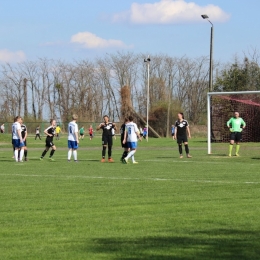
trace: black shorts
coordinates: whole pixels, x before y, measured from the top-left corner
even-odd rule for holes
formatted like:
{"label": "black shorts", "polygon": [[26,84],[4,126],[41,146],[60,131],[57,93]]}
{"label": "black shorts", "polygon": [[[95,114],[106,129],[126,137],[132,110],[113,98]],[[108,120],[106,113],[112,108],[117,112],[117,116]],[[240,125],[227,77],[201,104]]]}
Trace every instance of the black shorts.
{"label": "black shorts", "polygon": [[230,140],[232,140],[236,142],[240,142],[242,139],[242,133],[240,132],[232,132],[230,136]]}
{"label": "black shorts", "polygon": [[177,143],[179,144],[183,143],[188,142],[188,140],[187,135],[178,136],[177,134]]}
{"label": "black shorts", "polygon": [[174,136],[176,134],[172,133],[171,135]]}
{"label": "black shorts", "polygon": [[84,133],[80,133],[80,136],[84,136]]}
{"label": "black shorts", "polygon": [[128,148],[127,145],[127,141],[124,145],[123,142],[124,138],[122,139],[121,137],[121,144],[122,148]]}
{"label": "black shorts", "polygon": [[46,147],[53,147],[54,145],[53,140],[52,139],[48,139],[47,137],[46,142]]}
{"label": "black shorts", "polygon": [[93,134],[89,134],[90,137],[93,137]]}
{"label": "black shorts", "polygon": [[106,145],[111,146],[113,145],[113,140],[112,135],[105,135],[107,136],[102,136],[102,145]]}

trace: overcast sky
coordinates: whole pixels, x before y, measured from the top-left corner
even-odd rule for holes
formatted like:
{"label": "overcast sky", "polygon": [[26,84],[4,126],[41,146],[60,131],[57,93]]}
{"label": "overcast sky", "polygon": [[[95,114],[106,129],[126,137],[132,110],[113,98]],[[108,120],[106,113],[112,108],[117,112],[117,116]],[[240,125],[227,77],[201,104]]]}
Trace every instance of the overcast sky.
{"label": "overcast sky", "polygon": [[207,14],[214,25],[214,59],[225,62],[231,60],[237,54],[242,57],[243,52],[252,48],[260,50],[260,36],[259,32],[260,20],[259,12],[260,8],[260,0],[154,0],[24,0],[1,0],[0,5],[1,14],[0,19],[0,63],[7,62],[13,63],[45,57],[70,61],[87,58],[91,59],[119,51],[128,51],[136,53],[163,54],[180,57],[184,55],[191,57],[197,57],[203,55],[209,55],[210,35],[210,23],[201,18],[201,14]]}

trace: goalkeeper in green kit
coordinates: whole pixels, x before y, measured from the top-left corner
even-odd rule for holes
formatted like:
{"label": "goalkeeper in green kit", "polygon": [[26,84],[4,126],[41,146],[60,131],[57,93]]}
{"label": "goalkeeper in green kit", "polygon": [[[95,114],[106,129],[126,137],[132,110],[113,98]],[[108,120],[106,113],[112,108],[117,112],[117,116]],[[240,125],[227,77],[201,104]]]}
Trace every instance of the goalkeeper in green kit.
{"label": "goalkeeper in green kit", "polygon": [[239,117],[239,113],[238,112],[234,112],[234,117],[230,118],[230,119],[227,123],[228,128],[229,128],[231,133],[230,138],[229,153],[229,157],[233,156],[232,155],[232,151],[234,142],[236,143],[236,156],[240,156],[239,155],[240,142],[242,138],[242,130],[245,128],[246,124],[243,119]]}

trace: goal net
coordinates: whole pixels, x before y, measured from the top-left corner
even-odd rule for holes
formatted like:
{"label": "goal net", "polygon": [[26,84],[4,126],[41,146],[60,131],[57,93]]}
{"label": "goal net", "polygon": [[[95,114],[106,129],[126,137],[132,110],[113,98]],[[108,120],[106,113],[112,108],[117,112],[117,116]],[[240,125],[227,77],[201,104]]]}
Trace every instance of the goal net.
{"label": "goal net", "polygon": [[243,91],[239,92],[214,92],[208,93],[208,154],[211,154],[211,142],[228,142],[230,138],[230,132],[226,124],[229,119],[233,116],[235,111],[239,112],[241,117],[243,118],[246,123],[246,127],[244,131],[243,129],[242,141],[247,142],[260,142],[260,136],[259,132],[260,126],[260,91]]}

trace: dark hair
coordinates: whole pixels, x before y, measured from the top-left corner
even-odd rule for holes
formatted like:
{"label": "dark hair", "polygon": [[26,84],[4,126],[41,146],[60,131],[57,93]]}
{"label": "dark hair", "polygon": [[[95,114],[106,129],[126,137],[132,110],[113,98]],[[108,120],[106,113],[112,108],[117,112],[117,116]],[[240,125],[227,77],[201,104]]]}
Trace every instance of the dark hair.
{"label": "dark hair", "polygon": [[50,124],[52,124],[54,120],[55,119],[50,119]]}
{"label": "dark hair", "polygon": [[184,114],[181,112],[178,113],[181,115],[182,115],[182,119],[184,119]]}
{"label": "dark hair", "polygon": [[20,117],[21,119],[21,116],[17,116],[14,118],[14,122],[16,122]]}
{"label": "dark hair", "polygon": [[124,122],[128,122],[129,120],[130,119],[126,118],[125,117]]}
{"label": "dark hair", "polygon": [[128,117],[129,121],[133,121],[134,118],[132,117],[134,116],[130,116]]}
{"label": "dark hair", "polygon": [[104,115],[103,118],[107,117],[108,118],[110,117],[108,115]]}

